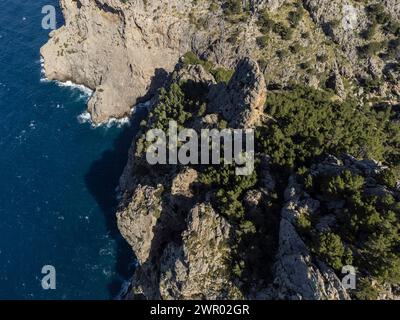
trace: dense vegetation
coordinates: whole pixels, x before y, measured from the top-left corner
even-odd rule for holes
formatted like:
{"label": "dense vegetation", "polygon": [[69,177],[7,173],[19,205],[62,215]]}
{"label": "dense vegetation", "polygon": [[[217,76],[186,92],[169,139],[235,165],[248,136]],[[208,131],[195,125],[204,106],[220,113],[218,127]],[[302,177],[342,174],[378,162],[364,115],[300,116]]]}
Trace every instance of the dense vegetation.
{"label": "dense vegetation", "polygon": [[[356,292],[356,296],[361,299],[375,299],[377,293],[375,288],[371,285],[373,279],[381,284],[400,284],[400,204],[389,192],[382,196],[367,192],[367,182],[362,175],[345,170],[340,173],[332,175],[307,176],[307,182],[308,192],[328,201],[342,202],[339,208],[334,211],[326,209],[320,211],[326,214],[330,213],[336,216],[337,222],[331,231],[316,232],[312,227],[314,223],[310,222],[306,234],[311,240],[312,245],[316,254],[336,270],[340,271],[343,265],[353,264],[357,269],[361,285]],[[393,186],[395,180],[393,171],[387,170],[375,177],[377,181],[390,190]]]}
{"label": "dense vegetation", "polygon": [[349,100],[342,102],[334,99],[333,94],[327,91],[315,90],[310,88],[296,86],[289,90],[278,92],[269,92],[266,107],[266,113],[272,117],[266,126],[259,128],[257,139],[262,152],[270,155],[276,164],[289,170],[308,165],[320,156],[326,154],[340,155],[344,153],[349,153],[356,157],[363,158],[373,158],[379,160],[383,160],[395,165],[399,160],[400,132],[398,124],[389,121],[392,114],[391,108],[387,107],[378,113],[373,108],[366,105],[361,106],[355,101]]}

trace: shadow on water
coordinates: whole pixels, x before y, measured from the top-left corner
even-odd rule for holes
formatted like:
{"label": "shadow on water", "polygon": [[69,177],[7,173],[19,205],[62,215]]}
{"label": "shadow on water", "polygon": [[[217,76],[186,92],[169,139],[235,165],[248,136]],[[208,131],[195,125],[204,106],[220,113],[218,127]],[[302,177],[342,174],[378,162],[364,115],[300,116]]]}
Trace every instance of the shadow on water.
{"label": "shadow on water", "polygon": [[131,248],[128,244],[122,237],[117,227],[116,218],[115,214],[118,203],[115,190],[118,185],[120,177],[127,162],[128,156],[128,152],[134,137],[139,130],[140,122],[146,115],[145,108],[138,108],[135,113],[129,126],[124,127],[114,141],[112,149],[103,152],[101,158],[93,162],[89,170],[85,176],[85,182],[90,192],[94,197],[99,205],[104,215],[108,230],[110,234],[117,243],[116,262],[115,269],[118,275],[112,281],[109,286],[110,297],[114,298],[120,292],[122,283],[130,278],[133,273],[133,263],[135,258]]}

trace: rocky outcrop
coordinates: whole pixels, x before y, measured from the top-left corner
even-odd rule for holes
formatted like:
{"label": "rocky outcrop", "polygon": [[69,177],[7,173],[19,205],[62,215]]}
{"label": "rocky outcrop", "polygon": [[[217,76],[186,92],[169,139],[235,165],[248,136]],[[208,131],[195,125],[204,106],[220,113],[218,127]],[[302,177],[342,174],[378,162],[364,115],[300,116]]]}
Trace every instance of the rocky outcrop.
{"label": "rocky outcrop", "polygon": [[182,242],[180,245],[173,242],[168,244],[161,258],[160,266],[160,294],[163,299],[234,299],[240,298],[240,292],[230,280],[230,269],[227,259],[229,257],[231,250],[229,245],[231,228],[228,222],[214,211],[210,204],[201,203],[190,210],[187,220],[187,228],[182,235]]}
{"label": "rocky outcrop", "polygon": [[291,177],[289,184],[285,192],[286,204],[282,210],[279,235],[279,245],[277,261],[274,267],[274,273],[275,277],[273,282],[274,294],[278,299],[301,300],[346,300],[351,299],[333,270],[321,263],[317,263],[312,259],[310,251],[299,235],[296,229],[297,222],[302,214],[313,215],[319,209],[319,202],[309,197],[295,181],[294,177]]}
{"label": "rocky outcrop", "polygon": [[227,87],[220,87],[210,93],[210,109],[218,112],[222,114],[232,128],[252,128],[261,122],[265,104],[267,91],[264,77],[257,63],[249,58],[244,58],[238,65],[234,74]]}
{"label": "rocky outcrop", "polygon": [[352,156],[347,154],[343,156],[341,160],[333,156],[328,156],[325,160],[313,165],[311,168],[311,174],[315,176],[320,174],[331,175],[336,175],[341,173],[345,170],[348,170],[354,173],[365,176],[373,176],[388,168],[389,167],[385,166],[380,162],[370,159],[359,160]]}
{"label": "rocky outcrop", "polygon": [[[177,213],[174,207],[169,195],[161,196],[162,186],[153,187],[138,185],[131,198],[127,199],[127,205],[122,205],[117,215],[119,228],[122,234],[132,247],[139,261],[139,265],[132,280],[132,288],[127,297],[134,298],[140,295],[150,299],[236,299],[241,297],[240,291],[231,281],[228,259],[230,255],[231,227],[225,219],[216,213],[209,203],[196,204],[190,209],[186,209],[187,214],[186,218]],[[184,197],[191,198],[190,184],[197,176],[196,171],[188,169],[176,176],[172,182],[171,197]],[[175,205],[182,209],[182,199],[175,198]]]}
{"label": "rocky outcrop", "polygon": [[149,258],[152,245],[155,238],[155,227],[160,218],[162,210],[163,210],[161,197],[163,188],[160,184],[155,189],[154,187],[138,185],[134,193],[127,206],[121,211],[117,213],[118,226],[120,231],[129,244],[131,245],[139,261],[143,263]]}

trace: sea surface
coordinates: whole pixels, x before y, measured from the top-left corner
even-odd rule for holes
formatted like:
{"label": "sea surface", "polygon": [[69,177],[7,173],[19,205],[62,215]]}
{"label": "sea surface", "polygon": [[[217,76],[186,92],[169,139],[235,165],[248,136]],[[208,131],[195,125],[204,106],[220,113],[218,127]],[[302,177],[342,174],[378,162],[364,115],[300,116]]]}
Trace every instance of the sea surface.
{"label": "sea surface", "polygon": [[[58,0],[0,0],[0,299],[111,299],[116,297],[124,280],[128,279],[134,267],[134,258],[130,249],[120,236],[116,227],[115,211],[116,203],[115,190],[120,175],[127,160],[127,151],[142,116],[140,110],[134,115],[130,125],[110,124],[95,128],[88,122],[84,113],[89,93],[77,88],[43,80],[39,49],[47,41],[49,30],[41,28],[42,6],[55,5],[57,12],[57,25],[61,26],[63,22]],[[54,266],[56,273],[56,290],[44,290],[41,285],[42,269],[46,265]]]}

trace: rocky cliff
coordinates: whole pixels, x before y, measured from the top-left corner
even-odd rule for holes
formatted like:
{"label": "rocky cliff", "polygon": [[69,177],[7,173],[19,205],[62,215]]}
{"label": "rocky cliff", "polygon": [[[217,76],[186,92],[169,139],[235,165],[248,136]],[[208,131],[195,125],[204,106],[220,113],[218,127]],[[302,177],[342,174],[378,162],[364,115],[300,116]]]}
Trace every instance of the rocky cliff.
{"label": "rocky cliff", "polygon": [[[135,272],[127,298],[174,299],[398,299],[400,276],[399,200],[400,132],[398,119],[400,91],[399,1],[340,1],[325,0],[177,1],[61,0],[66,25],[51,33],[50,41],[42,48],[47,78],[63,81],[71,80],[95,90],[88,107],[94,122],[125,116],[138,101],[152,97],[150,111],[129,151],[129,159],[120,181],[121,202],[117,213],[118,227],[136,255],[139,265]],[[149,165],[145,157],[147,130],[166,127],[169,120],[176,120],[180,126],[195,129],[252,128],[256,130],[256,170],[250,177],[237,177],[230,166]],[[358,289],[348,289],[342,282],[342,266],[354,265],[357,271]]]}

